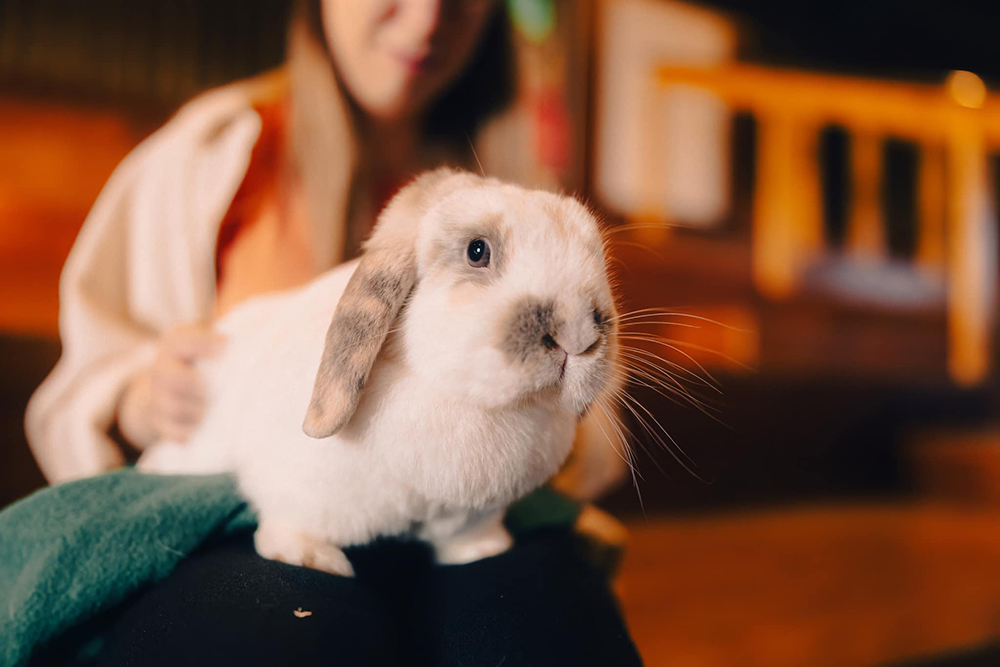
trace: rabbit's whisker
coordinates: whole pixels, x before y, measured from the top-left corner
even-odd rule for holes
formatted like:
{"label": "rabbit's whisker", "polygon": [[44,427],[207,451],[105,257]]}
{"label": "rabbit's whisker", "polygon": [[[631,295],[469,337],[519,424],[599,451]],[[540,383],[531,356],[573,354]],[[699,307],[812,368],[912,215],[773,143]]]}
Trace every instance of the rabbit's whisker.
{"label": "rabbit's whisker", "polygon": [[[680,383],[686,378],[679,378],[667,370],[644,358],[637,358],[635,362],[619,360],[619,368],[627,374],[629,382],[649,388],[673,403],[682,407],[687,407],[678,400],[664,393],[663,390],[687,401],[688,404],[718,423],[729,428],[729,426],[720,420],[713,412],[721,412],[720,408],[710,404],[706,398],[692,393],[690,389]],[[640,380],[636,376],[646,379],[656,384],[654,386]],[[628,357],[627,353],[622,355]]]}
{"label": "rabbit's whisker", "polygon": [[632,370],[643,371],[652,375],[651,379],[659,382],[665,386],[682,393],[687,398],[692,400],[696,399],[705,404],[709,404],[706,398],[699,394],[695,393],[694,389],[698,384],[686,377],[680,376],[657,364],[655,360],[645,356],[636,355],[630,352],[621,350],[622,362]]}
{"label": "rabbit's whisker", "polygon": [[[649,350],[641,347],[622,345],[622,349],[655,360],[679,371],[690,381],[702,386],[709,388],[721,394],[721,390],[718,385],[717,381],[710,377],[712,381],[701,376],[696,373]],[[669,347],[671,346],[661,339],[649,336],[628,336],[625,340],[634,340],[644,342],[649,342]]]}
{"label": "rabbit's whisker", "polygon": [[[620,419],[616,418],[608,412],[607,408],[603,398],[599,399],[597,404],[601,409],[609,423],[615,431],[623,448],[624,456],[612,443],[612,447],[622,460],[629,466],[633,473],[642,479],[642,475],[639,472],[635,464],[634,454],[628,441],[625,432],[631,433]],[[597,423],[607,438],[609,436],[599,421]]]}
{"label": "rabbit's whisker", "polygon": [[[612,411],[605,404],[603,399],[599,399],[595,402],[595,406],[600,409],[607,419],[609,423],[613,426],[621,439],[620,441],[628,458],[625,461],[629,468],[633,486],[636,492],[639,505],[645,517],[645,512],[644,505],[638,480],[643,477],[638,472],[636,464],[634,462],[634,455],[630,446],[618,426],[618,421],[611,413]],[[607,438],[607,434],[601,426],[601,428]]]}
{"label": "rabbit's whisker", "polygon": [[[642,367],[625,364],[620,368],[628,374],[630,383],[649,388],[673,403],[681,407],[692,406],[710,417],[707,410],[719,410],[689,393],[684,387],[665,384],[664,379],[657,376]],[[685,399],[686,403],[682,403],[680,399]],[[649,382],[636,378],[643,378]]]}
{"label": "rabbit's whisker", "polygon": [[468,133],[466,131],[465,136],[466,138],[472,153],[479,168],[483,178],[487,178],[486,174],[475,147],[474,143]]}
{"label": "rabbit's whisker", "polygon": [[[678,445],[674,439],[646,408],[632,396],[626,393],[621,398],[621,404],[628,409],[635,418],[660,447],[670,453],[672,458],[688,472],[699,479],[701,479],[691,466],[697,467],[692,458]],[[634,408],[639,408],[651,418],[656,428],[651,425],[647,419]],[[668,439],[669,443],[664,440],[658,433],[661,433]],[[657,466],[665,476],[666,474],[658,464]],[[676,452],[680,452],[683,457],[678,456]],[[690,466],[684,460],[690,461]]]}
{"label": "rabbit's whisker", "polygon": [[[616,246],[628,246],[637,248],[648,252],[661,261],[665,262],[664,255],[648,245],[632,241],[616,240],[612,242]],[[613,258],[616,256],[614,252],[608,253],[606,250],[606,254],[610,254]]]}
{"label": "rabbit's whisker", "polygon": [[[654,342],[674,351],[687,359],[691,362],[717,387],[719,384],[718,380],[704,368],[704,366],[688,353],[680,349],[677,345],[682,345],[684,342],[662,337],[650,337],[650,342]],[[642,334],[629,334],[624,336],[619,335],[619,338],[631,339],[630,336]],[[706,348],[698,346],[701,351],[710,351]]]}
{"label": "rabbit's whisker", "polygon": [[[732,364],[746,371],[754,371],[752,367],[730,356],[716,350],[710,348],[686,341],[680,341],[675,339],[663,338],[659,339],[663,341],[669,341],[672,345],[679,346],[711,354]],[[679,353],[684,354],[681,350],[674,348]],[[694,362],[694,359],[685,354],[685,355]]]}
{"label": "rabbit's whisker", "polygon": [[655,321],[639,319],[619,323],[619,329],[627,329],[632,327],[647,326],[663,325],[697,329],[701,329],[701,326],[694,324],[670,321]]}
{"label": "rabbit's whisker", "polygon": [[661,316],[670,317],[679,317],[699,320],[708,323],[730,330],[745,333],[751,333],[751,330],[735,327],[707,317],[690,313],[686,313],[659,308],[643,308],[619,314],[611,320],[624,321]]}
{"label": "rabbit's whisker", "polygon": [[634,406],[642,410],[677,450],[692,466],[697,467],[696,463],[677,442],[649,409],[631,394],[625,393],[624,397],[631,401]]}
{"label": "rabbit's whisker", "polygon": [[628,224],[610,226],[603,230],[604,233],[608,235],[642,229],[653,229],[662,230],[674,228],[668,223],[630,223]]}
{"label": "rabbit's whisker", "polygon": [[[608,400],[615,398],[618,393],[625,390],[622,388],[618,388],[613,391],[598,397],[596,403],[602,410],[609,423],[616,432],[620,439],[625,453],[627,457],[626,463],[633,469],[633,473],[638,475],[641,480],[642,477],[635,464],[635,455],[629,443],[629,439],[625,434],[632,436],[631,432],[624,423],[616,411],[609,409]],[[613,378],[612,372],[608,370],[603,370],[599,372],[604,379],[611,387],[610,383]]]}
{"label": "rabbit's whisker", "polygon": [[[654,441],[663,449],[669,453],[671,457],[689,473],[701,481],[705,481],[684,459],[694,464],[694,462],[661,425],[644,406],[628,393],[624,393],[617,397],[619,404],[628,409],[633,416]],[[657,461],[645,448],[641,440],[637,440],[662,474],[667,475]],[[656,425],[656,429],[637,411],[633,405],[641,409],[652,418]],[[671,444],[667,443],[658,433],[657,428],[669,439]],[[684,457],[677,455],[678,450]]]}
{"label": "rabbit's whisker", "polygon": [[[629,430],[629,434],[634,442],[646,455],[653,463],[654,465],[661,474],[669,478],[669,476],[656,459],[646,447],[642,439],[637,437]],[[610,398],[618,404],[626,408],[631,410],[630,406],[624,401],[623,396],[628,395],[623,391],[621,395],[611,395]],[[639,478],[645,481],[643,477],[639,474]],[[644,428],[647,426],[643,424]]]}
{"label": "rabbit's whisker", "polygon": [[644,359],[638,358],[628,358],[621,362],[623,369],[641,377],[653,383],[658,387],[692,403],[701,403],[703,399],[692,394],[688,387],[684,386],[679,379],[673,376],[667,371]]}

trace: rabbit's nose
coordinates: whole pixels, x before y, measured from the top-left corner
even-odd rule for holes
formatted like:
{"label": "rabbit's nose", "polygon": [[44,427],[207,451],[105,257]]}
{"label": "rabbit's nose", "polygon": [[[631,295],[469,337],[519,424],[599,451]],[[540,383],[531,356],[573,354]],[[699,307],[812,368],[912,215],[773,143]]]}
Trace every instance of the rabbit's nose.
{"label": "rabbit's nose", "polygon": [[600,334],[592,330],[579,332],[567,331],[560,332],[558,336],[547,334],[544,342],[549,349],[561,348],[567,355],[572,356],[584,355],[592,352],[597,348],[600,341]]}

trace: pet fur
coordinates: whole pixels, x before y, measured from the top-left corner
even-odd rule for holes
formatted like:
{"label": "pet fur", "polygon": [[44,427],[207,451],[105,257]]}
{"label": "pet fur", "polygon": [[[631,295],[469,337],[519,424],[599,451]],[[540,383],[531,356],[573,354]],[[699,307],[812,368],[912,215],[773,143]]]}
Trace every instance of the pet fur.
{"label": "pet fur", "polygon": [[[402,190],[384,210],[360,260],[340,266],[298,290],[250,299],[216,324],[228,343],[221,356],[201,363],[211,396],[205,420],[186,443],[159,442],[141,457],[140,469],[163,473],[236,472],[241,490],[258,512],[257,551],[267,557],[347,575],[352,569],[340,548],[385,535],[409,534],[431,542],[440,562],[462,563],[503,552],[511,542],[500,521],[507,506],[551,478],[568,456],[578,421],[596,399],[616,385],[617,334],[616,310],[607,275],[603,241],[595,217],[575,199],[517,187],[448,168],[424,174]],[[486,268],[471,267],[465,255],[469,242],[482,238],[491,245],[491,265]]]}

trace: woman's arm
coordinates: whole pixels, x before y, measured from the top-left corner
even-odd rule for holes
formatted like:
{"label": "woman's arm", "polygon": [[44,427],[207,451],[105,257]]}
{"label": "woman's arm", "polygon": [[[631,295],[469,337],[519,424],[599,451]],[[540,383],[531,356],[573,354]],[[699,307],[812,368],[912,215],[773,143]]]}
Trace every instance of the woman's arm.
{"label": "woman's arm", "polygon": [[128,240],[136,188],[141,178],[146,149],[141,145],[116,169],[85,222],[66,263],[60,281],[60,336],[63,354],[55,368],[30,399],[24,426],[33,452],[44,474],[52,483],[86,476],[121,465],[124,456],[107,435],[119,395],[130,378],[153,359],[156,333],[140,325],[130,313],[128,294]]}
{"label": "woman's arm", "polygon": [[66,263],[60,281],[60,335],[63,353],[55,368],[33,395],[24,420],[28,441],[44,475],[54,483],[107,471],[124,463],[123,454],[107,433],[114,421],[123,415],[125,436],[141,447],[154,436],[142,419],[141,401],[120,403],[128,387],[156,361],[161,335],[179,323],[205,321],[210,317],[215,296],[214,249],[219,222],[242,178],[261,123],[239,87],[226,87],[191,102],[164,127],[136,148],[115,171],[87,218]]}

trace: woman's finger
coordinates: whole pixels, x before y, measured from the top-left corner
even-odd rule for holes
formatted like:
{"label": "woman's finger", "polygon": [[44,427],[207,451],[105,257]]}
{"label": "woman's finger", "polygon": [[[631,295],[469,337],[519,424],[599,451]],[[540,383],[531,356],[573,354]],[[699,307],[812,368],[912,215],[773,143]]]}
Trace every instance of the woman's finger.
{"label": "woman's finger", "polygon": [[217,354],[224,346],[225,338],[219,334],[207,328],[195,325],[189,325],[172,329],[164,335],[163,345],[176,356],[186,361],[192,361]]}
{"label": "woman's finger", "polygon": [[157,424],[157,428],[162,440],[168,440],[180,443],[186,443],[194,429],[185,427],[179,426],[169,420],[165,420]]}
{"label": "woman's finger", "polygon": [[186,442],[192,433],[200,420],[198,413],[194,412],[179,411],[173,408],[158,405],[154,410],[153,422],[161,437],[179,442]]}
{"label": "woman's finger", "polygon": [[201,405],[193,404],[189,402],[177,401],[165,404],[163,408],[166,419],[181,427],[190,428],[196,427],[201,421],[203,417],[204,411]]}
{"label": "woman's finger", "polygon": [[190,396],[199,400],[204,400],[206,392],[200,373],[192,365],[177,358],[166,356],[156,362],[153,371],[153,380],[156,390],[163,391],[170,394]]}
{"label": "woman's finger", "polygon": [[183,393],[174,393],[168,390],[161,390],[154,398],[155,409],[168,418],[186,419],[188,415],[199,415],[204,412],[205,402],[202,397]]}

